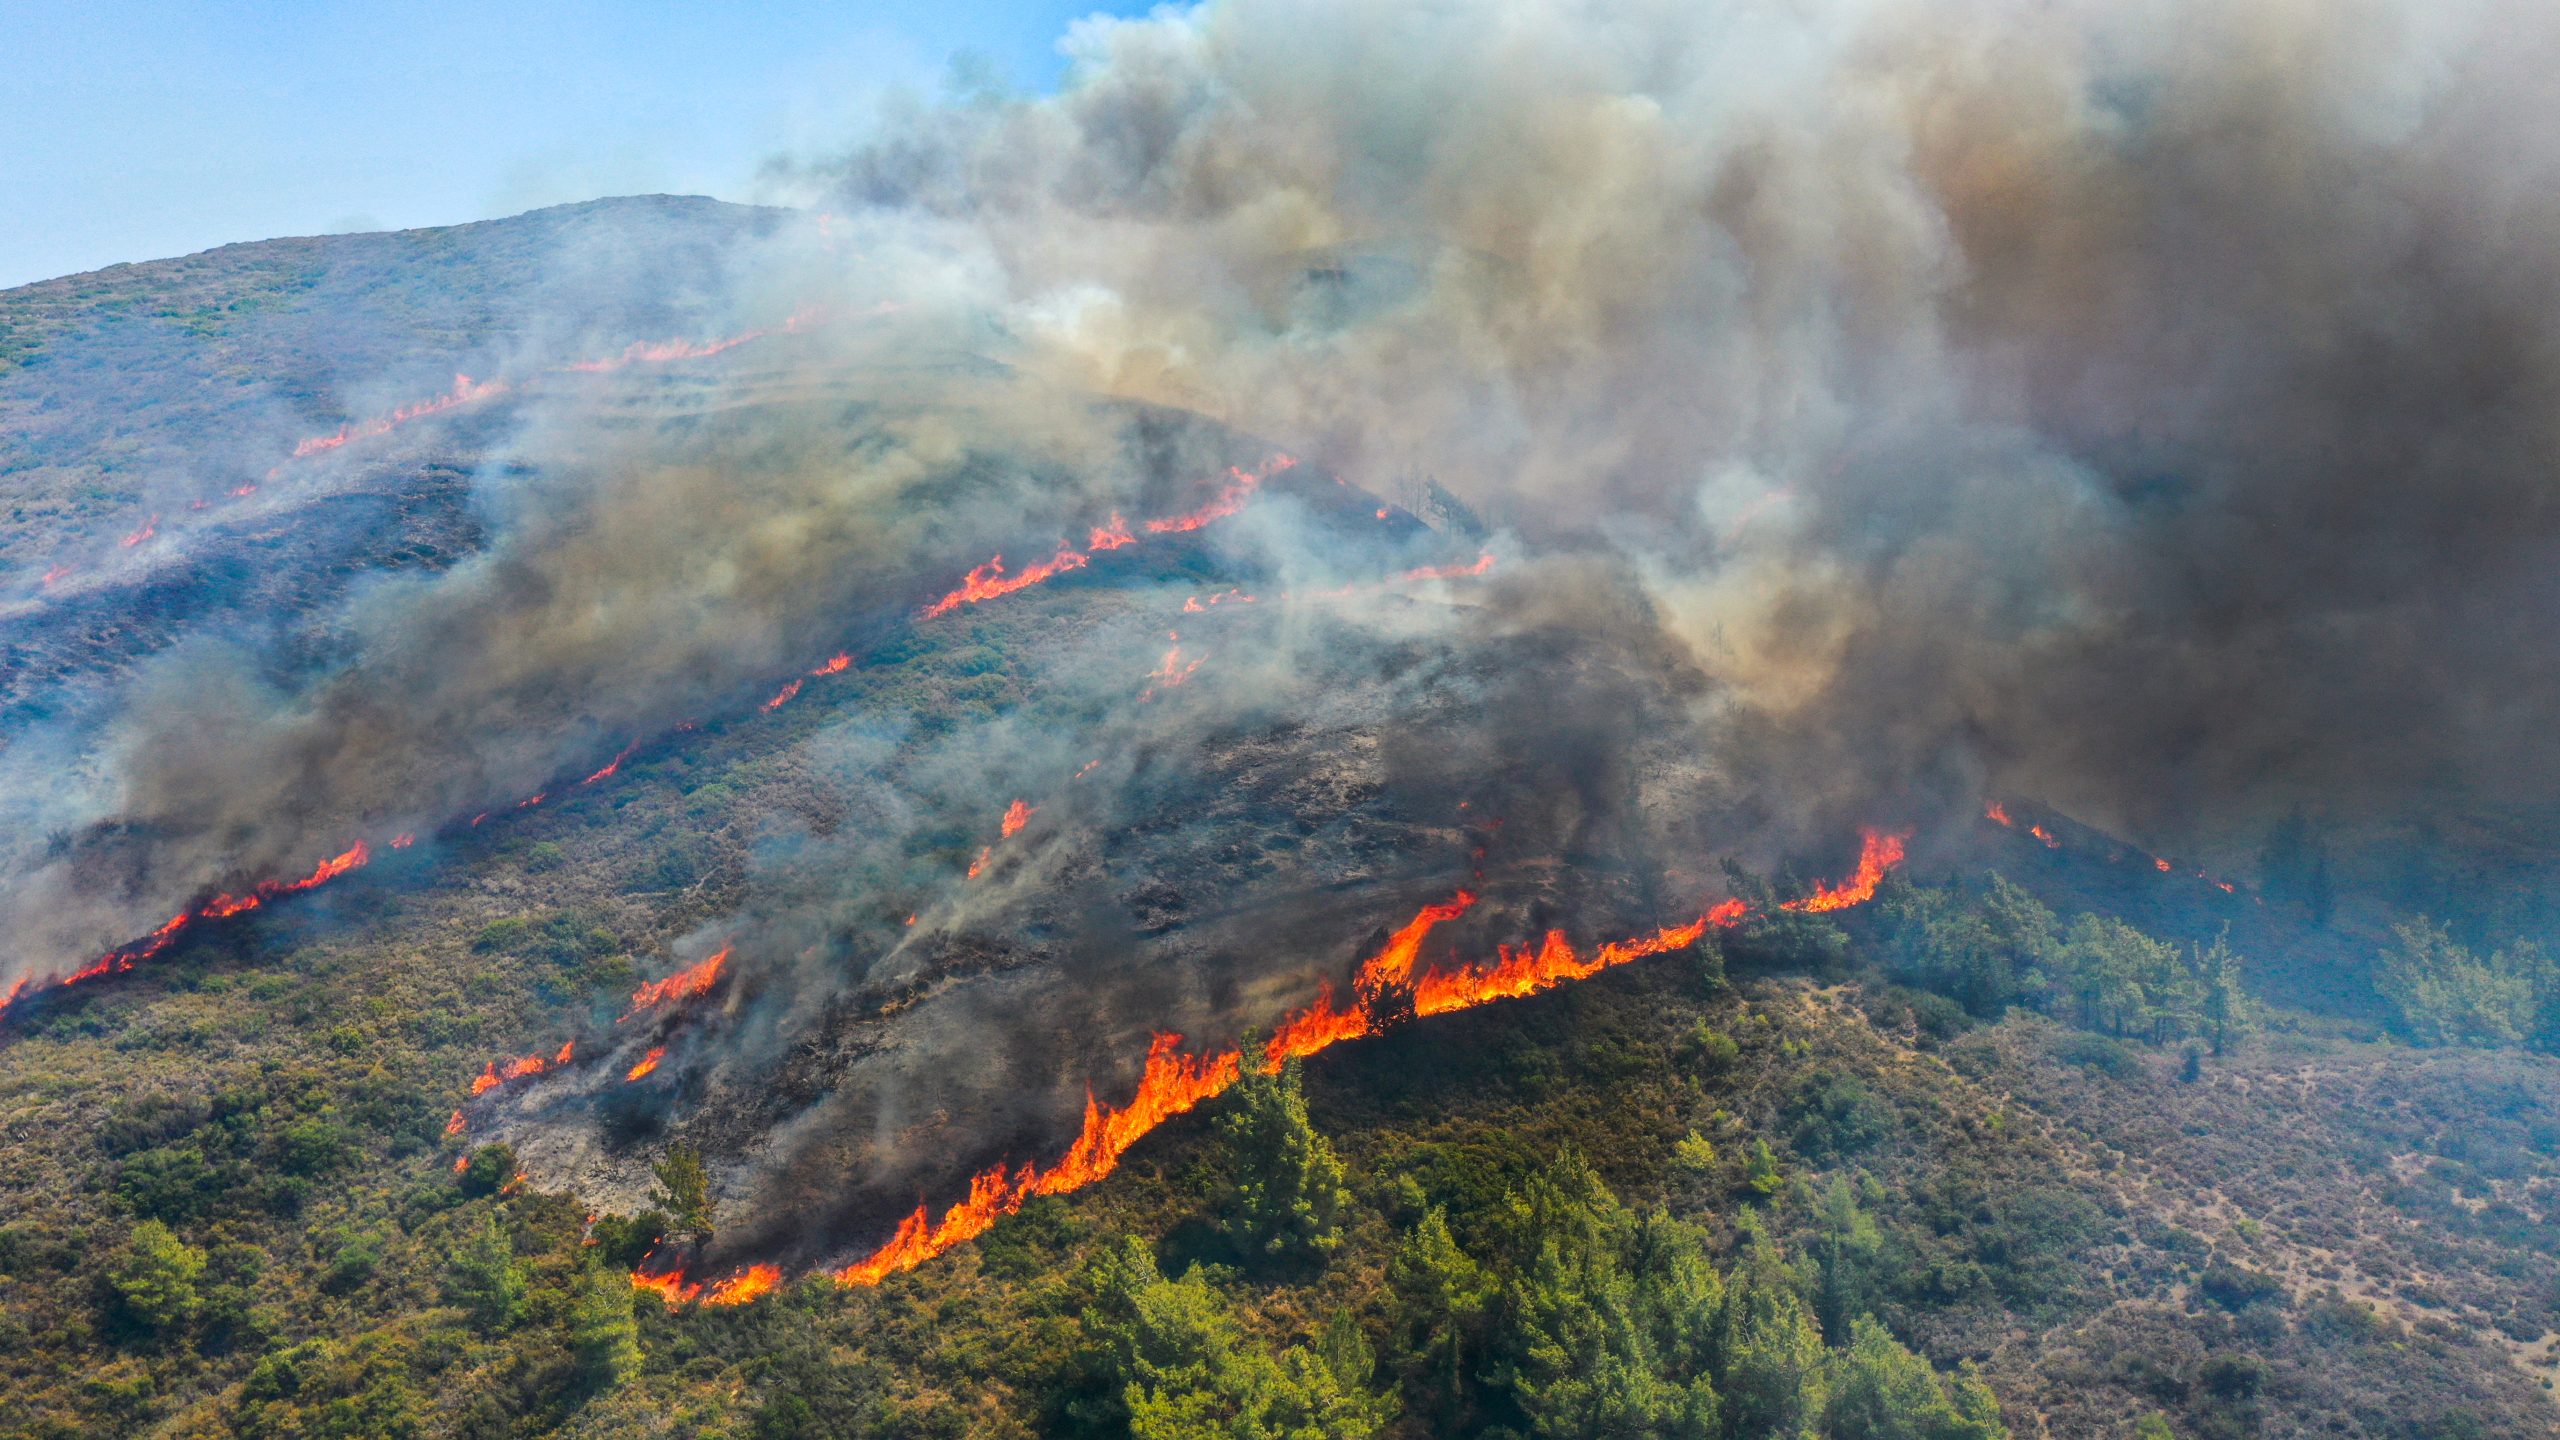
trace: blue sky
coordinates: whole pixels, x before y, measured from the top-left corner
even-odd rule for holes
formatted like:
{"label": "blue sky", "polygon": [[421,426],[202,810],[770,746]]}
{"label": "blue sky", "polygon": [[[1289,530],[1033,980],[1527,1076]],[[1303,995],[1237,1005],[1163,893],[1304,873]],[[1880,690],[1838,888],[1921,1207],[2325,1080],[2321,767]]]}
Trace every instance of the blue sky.
{"label": "blue sky", "polygon": [[955,54],[969,51],[1021,88],[1051,88],[1063,68],[1055,46],[1071,18],[1103,9],[1134,14],[1151,6],[1090,0],[959,0],[821,4],[790,0],[752,5],[451,0],[438,4],[124,0],[26,0],[0,4],[0,286],[269,236],[452,223],[604,194],[667,191],[746,198],[758,163],[776,152],[832,148],[856,134],[886,92],[938,90]]}

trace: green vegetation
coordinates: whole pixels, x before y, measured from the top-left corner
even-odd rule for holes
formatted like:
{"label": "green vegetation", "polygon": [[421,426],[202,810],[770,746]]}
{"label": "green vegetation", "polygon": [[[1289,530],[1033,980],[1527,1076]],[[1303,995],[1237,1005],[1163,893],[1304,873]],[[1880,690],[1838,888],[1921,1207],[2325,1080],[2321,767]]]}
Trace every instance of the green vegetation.
{"label": "green vegetation", "polygon": [[2193,1037],[2207,1039],[2216,1054],[2224,1053],[2253,1027],[2255,1010],[2243,983],[2244,965],[2223,940],[2184,948],[2156,940],[2113,917],[2083,913],[2064,927],[2044,904],[2003,877],[1992,874],[1978,891],[1959,886],[1925,887],[1894,877],[1879,897],[1879,917],[1889,940],[1891,978],[1950,996],[1976,1017],[1996,1018],[2011,1006],[2023,1006],[2108,1035],[2161,1045]]}
{"label": "green vegetation", "polygon": [[1226,1226],[1233,1242],[1245,1253],[1279,1259],[1306,1260],[1320,1257],[1339,1245],[1341,1215],[1350,1198],[1343,1187],[1343,1169],[1331,1146],[1314,1130],[1307,1117],[1298,1062],[1289,1062],[1275,1076],[1250,1071],[1237,1082],[1218,1128],[1230,1146],[1235,1177]]}
{"label": "green vegetation", "polygon": [[2525,1046],[2560,1053],[2560,965],[2533,942],[2518,941],[2483,957],[2456,943],[2444,928],[2422,918],[2396,927],[2396,945],[2385,953],[2377,973],[2377,986],[2411,1039],[2422,1045]]}

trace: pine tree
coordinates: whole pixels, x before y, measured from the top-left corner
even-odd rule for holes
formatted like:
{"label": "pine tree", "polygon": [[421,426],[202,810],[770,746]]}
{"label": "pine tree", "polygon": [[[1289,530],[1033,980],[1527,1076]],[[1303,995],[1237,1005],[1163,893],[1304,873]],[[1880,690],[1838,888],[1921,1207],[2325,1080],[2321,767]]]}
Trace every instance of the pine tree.
{"label": "pine tree", "polygon": [[593,1388],[604,1389],[619,1385],[637,1373],[643,1360],[634,1315],[634,1290],[626,1275],[588,1264],[580,1269],[570,1304],[568,1318],[571,1346],[582,1378]]}
{"label": "pine tree", "polygon": [[2008,1431],[1998,1418],[1997,1404],[1977,1377],[1967,1372],[1950,1384],[1871,1317],[1857,1319],[1848,1345],[1833,1356],[1824,1421],[1826,1440],[2007,1440]]}
{"label": "pine tree", "polygon": [[199,1302],[196,1284],[206,1265],[204,1252],[181,1241],[166,1225],[156,1220],[144,1220],[134,1227],[125,1250],[108,1271],[109,1282],[128,1314],[151,1330],[169,1330],[193,1317]]}
{"label": "pine tree", "polygon": [[1469,1357],[1481,1336],[1483,1322],[1496,1290],[1491,1276],[1457,1243],[1448,1228],[1444,1211],[1436,1206],[1429,1209],[1395,1252],[1387,1271],[1398,1326],[1407,1344],[1406,1382],[1410,1390],[1446,1411],[1454,1410],[1463,1393]]}
{"label": "pine tree", "polygon": [[1824,1405],[1823,1347],[1819,1331],[1798,1294],[1775,1244],[1757,1222],[1747,1222],[1743,1255],[1728,1281],[1719,1327],[1720,1387],[1726,1409],[1726,1434],[1784,1440],[1809,1434]]}
{"label": "pine tree", "polygon": [[1233,1105],[1218,1123],[1233,1158],[1236,1178],[1228,1206],[1227,1232],[1246,1253],[1276,1258],[1302,1259],[1324,1255],[1339,1244],[1340,1215],[1348,1203],[1343,1168],[1328,1141],[1314,1130],[1308,1118],[1295,1060],[1276,1074],[1248,1073],[1232,1088]]}
{"label": "pine tree", "polygon": [[482,1334],[503,1330],[513,1319],[522,1301],[525,1284],[523,1271],[514,1254],[511,1240],[493,1215],[472,1233],[449,1263],[442,1291],[443,1302],[463,1309]]}
{"label": "pine tree", "polygon": [[668,1215],[670,1231],[689,1234],[699,1243],[707,1244],[713,1234],[707,1170],[697,1148],[679,1141],[670,1146],[664,1157],[651,1168],[658,1183],[651,1196],[651,1204]]}

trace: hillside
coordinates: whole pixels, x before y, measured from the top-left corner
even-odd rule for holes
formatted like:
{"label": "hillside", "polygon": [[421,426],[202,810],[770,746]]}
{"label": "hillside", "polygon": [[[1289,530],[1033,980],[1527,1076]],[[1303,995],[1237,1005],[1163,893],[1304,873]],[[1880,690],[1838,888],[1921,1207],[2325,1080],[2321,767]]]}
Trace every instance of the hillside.
{"label": "hillside", "polygon": [[[1074,417],[1153,447],[1124,514],[1034,465],[971,455],[900,477],[931,522],[858,554],[862,584],[783,617],[648,728],[583,728],[515,761],[551,779],[425,824],[327,883],[201,920],[127,970],[30,991],[0,1014],[0,1436],[1512,1435],[2349,1436],[2406,1440],[2560,1433],[2560,1062],[2516,1044],[2412,1046],[2407,1016],[2364,979],[2380,928],[2163,867],[2091,829],[2050,846],[1967,808],[1916,830],[1907,864],[1839,906],[1806,907],[1873,851],[1827,816],[1800,841],[1741,844],[1648,787],[1701,766],[1670,719],[1688,706],[1608,577],[1562,563],[1526,598],[1464,507],[1402,501],[1197,415],[1115,399]],[[488,564],[518,492],[585,479],[523,436],[512,400],[424,416],[129,548],[118,530],[256,481],[296,444],[449,385],[727,332],[686,281],[784,219],[703,201],[610,201],[448,231],[266,242],[0,294],[0,418],[14,570],[81,557],[7,615],[0,739],[26,747],[113,728],[160,655],[235,632],[268,686],[363,670],[385,584]],[[919,1199],[939,1212],[985,1167],[1054,1157],[1091,1104],[1125,1104],[1154,1031],[1183,1030],[1196,1051],[1268,1034],[1429,906],[1471,897],[1417,954],[1424,977],[1562,932],[1579,947],[1676,928],[1728,893],[1749,913],[1602,973],[1450,1013],[1409,1012],[1143,1133],[1099,1182],[1034,1198],[974,1239],[866,1285],[818,1274],[877,1251]],[[785,335],[578,390],[576,413],[753,499],[769,471],[839,473],[909,423],[851,363],[803,366]],[[778,1284],[741,1304],[673,1303],[632,1284],[683,1260],[695,1282],[769,1263]],[[1052,504],[1003,539],[945,517],[1010,482]],[[150,827],[100,825],[54,847],[149,866]],[[968,354],[898,350],[915,374],[1003,370],[1001,336]],[[2204,955],[2227,932],[2241,979],[2216,990]],[[695,990],[643,998],[736,946]],[[658,472],[634,462],[606,478],[647,496]]]}

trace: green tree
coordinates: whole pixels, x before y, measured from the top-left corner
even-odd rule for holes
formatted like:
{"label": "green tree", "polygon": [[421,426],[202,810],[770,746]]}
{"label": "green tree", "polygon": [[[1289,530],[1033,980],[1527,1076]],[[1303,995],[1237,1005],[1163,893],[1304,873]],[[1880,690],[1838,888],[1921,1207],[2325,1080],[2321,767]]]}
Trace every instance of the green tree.
{"label": "green tree", "polygon": [[666,1214],[670,1232],[689,1234],[698,1243],[708,1243],[713,1233],[708,1173],[698,1148],[681,1141],[671,1144],[663,1158],[652,1167],[657,1183],[650,1196],[652,1206]]}
{"label": "green tree", "polygon": [[525,1279],[509,1236],[493,1215],[472,1231],[449,1261],[442,1288],[442,1302],[462,1309],[481,1333],[493,1333],[510,1325],[523,1301]]}
{"label": "green tree", "polygon": [[1814,1306],[1824,1335],[1834,1343],[1847,1342],[1853,1321],[1867,1313],[1883,1243],[1882,1234],[1871,1215],[1859,1206],[1857,1192],[1846,1176],[1835,1176],[1816,1196],[1813,1208],[1814,1229],[1809,1248],[1818,1270]]}
{"label": "green tree", "polygon": [[1404,1338],[1405,1378],[1409,1393],[1426,1399],[1445,1413],[1454,1413],[1464,1391],[1467,1359],[1481,1339],[1487,1312],[1495,1293],[1495,1280],[1456,1242],[1447,1225],[1444,1209],[1433,1206],[1407,1235],[1390,1261],[1387,1273],[1398,1328]]}
{"label": "green tree", "polygon": [[2397,944],[2383,956],[2376,978],[2377,988],[2399,1014],[2404,1031],[2420,1045],[2514,1046],[2532,1042],[2548,1048],[2560,1041],[2560,973],[2538,946],[2522,942],[2483,958],[2455,942],[2444,927],[2422,918],[2396,927]]}
{"label": "green tree", "polygon": [[1231,1154],[1236,1179],[1227,1206],[1227,1232],[1246,1252],[1278,1258],[1305,1258],[1323,1255],[1339,1244],[1340,1217],[1348,1202],[1343,1168],[1328,1141],[1313,1129],[1306,1111],[1297,1062],[1291,1061],[1275,1074],[1249,1072],[1232,1088],[1232,1104],[1218,1122]]}
{"label": "green tree", "polygon": [[582,1380],[595,1389],[617,1386],[637,1373],[642,1361],[634,1312],[633,1289],[627,1275],[588,1264],[579,1269],[567,1313],[570,1344]]}
{"label": "green tree", "polygon": [[458,1177],[458,1186],[464,1194],[477,1198],[497,1194],[517,1173],[516,1157],[511,1147],[501,1143],[490,1143],[472,1151]]}
{"label": "green tree", "polygon": [[1177,1281],[1164,1279],[1142,1241],[1131,1238],[1097,1266],[1096,1300],[1084,1316],[1085,1331],[1104,1373],[1114,1381],[1134,1440],[1368,1440],[1392,1417],[1389,1402],[1365,1388],[1369,1351],[1346,1320],[1336,1319],[1317,1348],[1291,1346],[1276,1356],[1246,1342],[1226,1300],[1194,1268]]}
{"label": "green tree", "polygon": [[1869,1316],[1855,1320],[1849,1344],[1832,1358],[1824,1423],[1827,1440],[2007,1440],[2008,1432],[2000,1420],[1996,1401],[1979,1378],[1967,1372],[1949,1383]]}
{"label": "green tree", "polygon": [[1764,1198],[1775,1196],[1784,1188],[1784,1179],[1775,1154],[1764,1138],[1755,1139],[1746,1156],[1744,1178],[1745,1184],[1750,1191]]}
{"label": "green tree", "polygon": [[203,1251],[182,1242],[163,1222],[148,1219],[134,1226],[125,1248],[108,1269],[108,1279],[124,1310],[146,1328],[160,1332],[180,1326],[193,1316],[200,1302],[196,1285],[207,1261]]}
{"label": "green tree", "polygon": [[2255,1027],[2255,1007],[2242,984],[2243,961],[2229,949],[2226,935],[2218,935],[2212,945],[2196,954],[2194,966],[2202,986],[2202,1032],[2219,1058]]}
{"label": "green tree", "polygon": [[1747,1222],[1743,1253],[1727,1284],[1717,1335],[1727,1435],[1762,1440],[1789,1440],[1809,1434],[1823,1407],[1823,1346],[1818,1328],[1801,1299],[1777,1247],[1757,1222]]}

